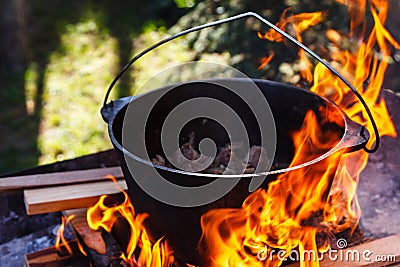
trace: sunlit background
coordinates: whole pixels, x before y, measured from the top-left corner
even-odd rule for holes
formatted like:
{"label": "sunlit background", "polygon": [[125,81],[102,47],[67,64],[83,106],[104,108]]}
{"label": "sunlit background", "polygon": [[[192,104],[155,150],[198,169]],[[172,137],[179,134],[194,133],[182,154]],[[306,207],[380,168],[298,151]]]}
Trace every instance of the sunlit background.
{"label": "sunlit background", "polygon": [[[249,10],[258,12],[275,23],[283,11],[289,7],[291,13],[308,12],[326,10],[324,21],[306,31],[303,36],[303,42],[322,56],[329,52],[330,46],[328,39],[321,32],[328,28],[346,32],[349,26],[345,8],[333,0],[311,1],[287,0],[250,0],[246,1],[230,0],[202,0],[100,1],[82,0],[60,1],[27,0],[3,1],[0,18],[1,35],[0,50],[0,173],[12,171],[76,157],[111,148],[105,125],[100,115],[100,110],[106,89],[115,75],[128,60],[143,49],[173,33],[201,24]],[[251,77],[282,81],[310,87],[300,76],[296,48],[282,43],[273,43],[257,38],[257,31],[267,30],[254,20],[249,19],[192,34],[166,45],[137,62],[122,79],[113,93],[112,98],[134,94],[146,79],[169,66],[194,60],[204,60],[230,65],[243,71]],[[384,86],[395,91],[400,91],[399,63],[400,59],[399,51],[394,51]],[[396,40],[400,40],[399,2],[392,0],[386,26]],[[274,59],[266,66],[259,68],[263,58],[272,52],[276,53]],[[344,39],[343,46],[357,46],[357,41]]]}

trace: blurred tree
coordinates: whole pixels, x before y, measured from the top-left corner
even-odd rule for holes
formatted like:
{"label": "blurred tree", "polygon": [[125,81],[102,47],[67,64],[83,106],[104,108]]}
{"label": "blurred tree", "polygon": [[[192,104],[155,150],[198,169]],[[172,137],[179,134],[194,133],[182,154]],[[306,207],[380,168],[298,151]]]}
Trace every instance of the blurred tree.
{"label": "blurred tree", "polygon": [[13,1],[1,0],[0,3],[2,7],[0,11],[0,29],[2,33],[2,40],[0,43],[0,65],[2,73],[6,71],[19,71],[24,68],[27,58],[27,52],[28,40],[26,20],[25,0],[17,0]]}
{"label": "blurred tree", "polygon": [[0,14],[0,28],[2,40],[0,42],[0,104],[2,112],[0,118],[0,170],[4,171],[36,164],[38,153],[35,142],[38,132],[37,124],[31,121],[36,119],[27,113],[25,97],[24,82],[24,76],[29,58],[29,40],[27,16],[26,5],[25,0],[18,0],[12,1],[4,0],[0,0],[1,7]]}

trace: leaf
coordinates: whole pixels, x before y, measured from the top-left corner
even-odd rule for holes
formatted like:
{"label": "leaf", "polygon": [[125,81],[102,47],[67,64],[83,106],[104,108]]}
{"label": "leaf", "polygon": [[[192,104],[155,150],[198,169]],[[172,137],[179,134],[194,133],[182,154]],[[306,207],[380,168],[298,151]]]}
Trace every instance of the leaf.
{"label": "leaf", "polygon": [[176,4],[178,7],[179,8],[190,8],[194,6],[195,4],[195,0],[174,0]]}

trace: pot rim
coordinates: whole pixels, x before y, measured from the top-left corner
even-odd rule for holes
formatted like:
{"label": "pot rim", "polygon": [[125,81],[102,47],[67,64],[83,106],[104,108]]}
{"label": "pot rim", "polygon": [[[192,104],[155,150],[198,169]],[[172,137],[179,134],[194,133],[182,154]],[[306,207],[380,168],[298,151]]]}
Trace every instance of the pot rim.
{"label": "pot rim", "polygon": [[152,90],[139,95],[125,97],[112,101],[101,109],[102,118],[108,123],[108,130],[111,141],[116,148],[131,158],[141,163],[157,169],[179,174],[205,178],[245,178],[264,177],[270,175],[274,175],[296,170],[306,167],[323,160],[342,149],[344,153],[355,151],[361,149],[368,141],[370,136],[365,127],[353,121],[332,101],[324,97],[318,95],[308,90],[289,84],[267,80],[250,78],[246,79],[240,78],[222,78],[218,79],[195,80],[182,83],[183,84],[194,82],[199,82],[221,80],[230,80],[234,81],[245,80],[250,80],[254,82],[268,83],[288,87],[288,89],[298,90],[311,95],[316,96],[329,103],[341,114],[344,122],[344,132],[339,142],[328,151],[316,158],[301,164],[286,168],[256,173],[246,174],[211,174],[196,172],[191,172],[157,165],[132,153],[121,145],[116,138],[113,131],[114,119],[125,106],[138,97],[142,97],[155,91],[156,90],[163,90],[172,85],[167,85],[163,87]]}

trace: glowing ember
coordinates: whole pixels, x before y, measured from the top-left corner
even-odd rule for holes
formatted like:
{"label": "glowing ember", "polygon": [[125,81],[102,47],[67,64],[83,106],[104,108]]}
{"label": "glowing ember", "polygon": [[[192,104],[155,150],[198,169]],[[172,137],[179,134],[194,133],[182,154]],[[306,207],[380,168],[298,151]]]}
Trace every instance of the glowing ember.
{"label": "glowing ember", "polygon": [[114,177],[109,176],[114,182],[117,187],[124,195],[124,200],[122,204],[116,205],[110,207],[105,204],[107,197],[106,195],[101,196],[100,200],[92,207],[88,209],[87,216],[89,227],[95,230],[103,229],[110,233],[113,227],[119,218],[122,218],[129,223],[130,228],[129,235],[129,241],[124,253],[121,255],[121,259],[131,266],[162,267],[172,266],[174,259],[172,255],[172,251],[168,247],[164,239],[160,239],[155,242],[151,241],[147,232],[143,225],[143,221],[149,216],[146,214],[136,214],[127,194],[120,188],[118,186]]}

